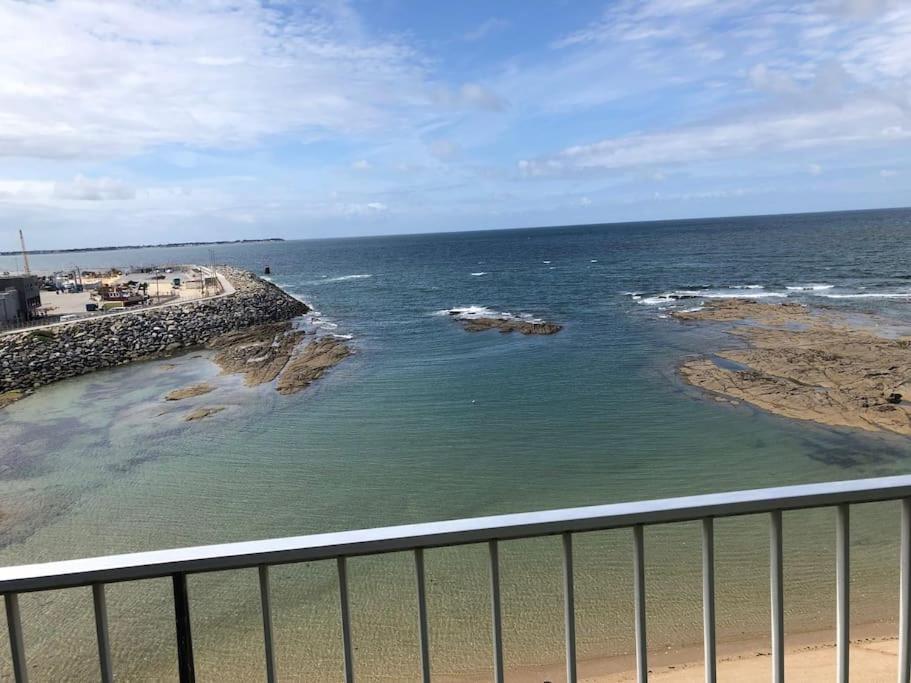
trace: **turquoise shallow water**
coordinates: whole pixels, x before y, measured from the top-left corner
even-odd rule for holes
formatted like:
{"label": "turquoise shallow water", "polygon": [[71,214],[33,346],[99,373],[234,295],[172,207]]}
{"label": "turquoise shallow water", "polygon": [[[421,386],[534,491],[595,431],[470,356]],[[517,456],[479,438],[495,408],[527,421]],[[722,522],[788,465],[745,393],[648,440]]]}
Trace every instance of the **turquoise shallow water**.
{"label": "turquoise shallow water", "polygon": [[[215,248],[216,260],[255,269],[270,265],[277,283],[309,301],[321,312],[307,323],[351,337],[358,354],[305,394],[282,398],[268,388],[244,389],[198,353],[94,374],[47,388],[0,414],[1,563],[10,564],[126,551],[783,484],[904,473],[911,462],[907,439],[823,428],[707,400],[675,379],[675,366],[683,356],[733,343],[716,330],[683,326],[665,317],[668,306],[693,307],[706,298],[740,295],[795,301],[890,317],[896,333],[906,333],[911,287],[907,240],[911,211],[887,211],[228,246]],[[418,667],[410,557],[392,556],[351,561],[352,601],[359,677],[369,681],[414,679]],[[484,548],[461,548],[427,553],[434,671],[449,678],[483,676],[490,664]],[[502,555],[507,663],[512,667],[559,662],[562,656],[559,540],[506,543]],[[274,573],[279,666],[285,680],[337,680],[341,667],[333,567],[318,565],[280,568]],[[262,661],[255,573],[240,572],[194,577],[190,584],[199,672],[204,679],[260,678]],[[580,657],[593,658],[631,651],[630,534],[612,531],[578,538],[576,566]],[[699,534],[692,524],[647,530],[650,634],[652,649],[700,642]],[[719,629],[724,640],[767,635],[767,537],[764,519],[737,519],[718,522]],[[35,680],[91,679],[96,675],[90,596],[85,590],[22,598],[30,662]],[[168,584],[150,582],[110,591],[115,665],[124,680],[174,677]],[[792,633],[833,624],[834,512],[786,514],[788,628]],[[893,505],[858,507],[854,521],[854,621],[891,619],[896,610],[897,512]],[[545,338],[466,333],[439,311],[468,305],[534,315],[565,323],[564,332]],[[208,248],[34,256],[34,268],[209,261]],[[185,424],[179,407],[161,403],[164,392],[213,377],[219,390],[188,405],[228,405],[228,410],[205,422]],[[0,679],[9,675],[8,653],[0,647]]]}

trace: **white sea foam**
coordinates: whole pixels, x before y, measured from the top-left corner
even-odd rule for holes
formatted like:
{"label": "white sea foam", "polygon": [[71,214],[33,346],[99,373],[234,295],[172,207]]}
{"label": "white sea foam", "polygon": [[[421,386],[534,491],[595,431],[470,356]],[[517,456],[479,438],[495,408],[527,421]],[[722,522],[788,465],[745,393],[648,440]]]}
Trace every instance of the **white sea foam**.
{"label": "white sea foam", "polygon": [[448,316],[463,320],[469,320],[479,318],[491,318],[505,320],[520,320],[537,323],[544,322],[543,319],[535,317],[531,314],[527,313],[521,313],[515,314],[508,312],[494,310],[485,306],[473,305],[468,306],[461,306],[435,311],[433,315],[444,316]]}
{"label": "white sea foam", "polygon": [[811,283],[799,285],[786,286],[786,289],[792,291],[823,291],[831,289],[835,286],[834,285],[828,284],[820,284]]}
{"label": "white sea foam", "polygon": [[552,262],[549,260],[545,260],[541,262],[544,264],[549,264]]}
{"label": "white sea foam", "polygon": [[817,296],[833,299],[911,299],[911,291],[905,292],[875,292],[853,293],[840,294],[828,293],[817,294]]}
{"label": "white sea foam", "polygon": [[592,263],[596,263],[599,261],[596,259],[591,259],[590,262]]}
{"label": "white sea foam", "polygon": [[469,274],[477,277],[482,276],[489,274],[485,271],[481,271],[479,272],[473,272]]}
{"label": "white sea foam", "polygon": [[353,339],[353,335],[349,334],[332,334],[331,336],[334,338],[344,340],[349,340]]}
{"label": "white sea foam", "polygon": [[738,298],[751,299],[774,298],[785,298],[789,295],[784,292],[766,291],[759,286],[744,286],[740,288],[734,288],[698,290],[675,290],[661,293],[650,296],[644,296],[634,293],[630,293],[631,297],[639,303],[645,305],[651,305],[672,304],[678,301],[693,299],[729,299]]}
{"label": "white sea foam", "polygon": [[313,285],[346,281],[364,279],[373,277],[373,274],[353,274],[334,277],[327,277],[323,279],[310,282],[307,284]]}

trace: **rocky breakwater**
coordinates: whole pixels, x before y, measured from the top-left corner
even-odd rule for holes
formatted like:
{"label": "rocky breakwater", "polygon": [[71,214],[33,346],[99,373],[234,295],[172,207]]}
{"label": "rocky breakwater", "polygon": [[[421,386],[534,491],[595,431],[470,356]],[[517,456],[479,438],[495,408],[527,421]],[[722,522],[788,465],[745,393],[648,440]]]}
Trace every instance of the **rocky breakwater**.
{"label": "rocky breakwater", "polygon": [[836,426],[911,435],[911,338],[891,338],[878,334],[874,320],[870,327],[860,327],[833,312],[815,311],[797,304],[769,304],[737,299],[710,303],[702,310],[672,313],[677,320],[728,324],[728,333],[747,343],[744,348],[731,349],[685,361],[680,367],[681,376],[688,382],[732,403],[743,401],[782,416]]}
{"label": "rocky breakwater", "polygon": [[37,387],[97,370],[203,345],[222,335],[255,326],[289,320],[309,312],[309,307],[274,285],[246,271],[225,267],[218,270],[233,285],[234,293],[178,304],[130,311],[13,333],[0,335],[0,406],[5,402],[4,396],[17,398]]}

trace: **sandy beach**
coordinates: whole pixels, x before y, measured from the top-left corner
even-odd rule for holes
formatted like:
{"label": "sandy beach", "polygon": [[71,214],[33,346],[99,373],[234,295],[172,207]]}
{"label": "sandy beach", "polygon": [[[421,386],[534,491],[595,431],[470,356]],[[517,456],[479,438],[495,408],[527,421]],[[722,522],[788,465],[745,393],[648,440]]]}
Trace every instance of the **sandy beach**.
{"label": "sandy beach", "polygon": [[[853,627],[850,654],[851,679],[875,683],[895,680],[898,663],[896,625],[880,623]],[[832,630],[786,635],[785,673],[788,679],[809,683],[828,683],[836,678],[836,649]],[[744,640],[718,643],[718,680],[742,683],[767,682],[771,675],[771,650],[768,640]],[[705,679],[702,646],[696,645],[649,653],[650,680],[666,683],[702,683]],[[585,683],[628,683],[636,680],[634,655],[578,661],[578,680]],[[550,683],[566,679],[564,664],[507,672],[509,680],[525,683]]]}

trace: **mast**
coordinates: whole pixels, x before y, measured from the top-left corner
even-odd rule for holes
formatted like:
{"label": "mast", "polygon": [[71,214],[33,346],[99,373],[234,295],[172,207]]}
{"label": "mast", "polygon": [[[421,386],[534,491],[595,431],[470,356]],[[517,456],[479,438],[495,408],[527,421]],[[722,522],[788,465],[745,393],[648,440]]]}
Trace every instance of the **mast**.
{"label": "mast", "polygon": [[26,275],[30,275],[30,268],[26,248],[23,233],[20,228],[19,232],[22,254],[24,267],[24,271]]}

